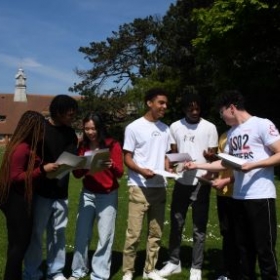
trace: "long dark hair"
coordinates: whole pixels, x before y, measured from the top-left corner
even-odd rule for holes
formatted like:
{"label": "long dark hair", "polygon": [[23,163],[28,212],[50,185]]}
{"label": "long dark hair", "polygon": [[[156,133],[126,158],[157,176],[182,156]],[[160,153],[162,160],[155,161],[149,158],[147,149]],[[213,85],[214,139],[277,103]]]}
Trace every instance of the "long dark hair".
{"label": "long dark hair", "polygon": [[0,201],[1,203],[5,202],[8,196],[11,183],[10,173],[11,163],[11,158],[16,148],[19,144],[23,142],[27,142],[30,146],[31,152],[29,156],[26,172],[25,183],[25,197],[30,204],[32,197],[32,173],[33,171],[38,148],[41,142],[41,148],[44,144],[42,143],[45,130],[45,118],[38,112],[29,110],[24,113],[21,117],[18,123],[13,135],[5,148],[5,152],[3,156],[1,165],[0,170]]}
{"label": "long dark hair", "polygon": [[[96,114],[92,112],[89,112],[85,117],[82,122],[84,127],[86,122],[93,121],[95,128],[97,131],[97,140],[99,148],[105,148],[107,147],[105,141],[106,138],[109,137],[106,127],[101,115],[100,114]],[[85,146],[89,146],[90,142],[90,141],[84,132],[83,131],[83,135],[81,145],[85,147]]]}

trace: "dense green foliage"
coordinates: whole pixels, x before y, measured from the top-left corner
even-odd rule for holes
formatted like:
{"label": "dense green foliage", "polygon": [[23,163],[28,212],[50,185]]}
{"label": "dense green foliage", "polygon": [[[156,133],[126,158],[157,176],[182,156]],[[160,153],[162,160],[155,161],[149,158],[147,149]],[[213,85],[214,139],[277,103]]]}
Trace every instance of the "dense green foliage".
{"label": "dense green foliage", "polygon": [[272,119],[279,128],[280,120],[277,110],[278,93],[280,84],[280,39],[280,5],[279,1],[237,0],[217,0],[212,7],[204,9],[198,9],[194,10],[193,15],[194,20],[198,23],[198,32],[196,38],[192,41],[199,55],[199,59],[210,65],[212,72],[211,76],[215,90],[218,91],[224,88],[233,88],[240,89],[246,95],[247,101],[247,108],[254,114]]}

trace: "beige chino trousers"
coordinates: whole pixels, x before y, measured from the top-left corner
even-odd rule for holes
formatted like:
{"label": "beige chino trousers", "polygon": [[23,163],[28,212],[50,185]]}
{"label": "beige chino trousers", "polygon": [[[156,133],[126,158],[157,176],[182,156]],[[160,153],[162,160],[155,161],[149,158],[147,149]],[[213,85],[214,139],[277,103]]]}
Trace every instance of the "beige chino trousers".
{"label": "beige chino trousers", "polygon": [[144,271],[147,272],[154,270],[157,262],[160,247],[160,243],[163,231],[163,227],[165,214],[166,192],[166,187],[161,187],[147,188],[135,186],[129,186],[129,193],[128,216],[128,223],[126,233],[126,238],[123,253],[123,273],[129,272],[133,273],[135,271],[134,267],[137,248],[139,244],[145,215],[147,215],[148,231],[146,246],[146,257]]}

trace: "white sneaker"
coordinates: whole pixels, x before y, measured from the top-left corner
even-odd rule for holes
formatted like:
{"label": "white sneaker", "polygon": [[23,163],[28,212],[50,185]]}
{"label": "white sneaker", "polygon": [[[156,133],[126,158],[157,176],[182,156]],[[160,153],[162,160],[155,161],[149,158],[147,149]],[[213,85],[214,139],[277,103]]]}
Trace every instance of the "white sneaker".
{"label": "white sneaker", "polygon": [[143,279],[147,279],[158,280],[167,280],[167,279],[160,276],[158,271],[156,270],[154,270],[152,271],[148,273],[147,274],[144,270],[143,275]]}
{"label": "white sneaker", "polygon": [[190,272],[190,276],[189,280],[201,280],[202,278],[202,271],[199,269],[191,268]]}
{"label": "white sneaker", "polygon": [[47,278],[47,280],[67,280],[63,275],[59,275],[57,276],[56,276],[52,278]]}
{"label": "white sneaker", "polygon": [[123,275],[122,280],[132,280],[133,275],[132,274],[131,272],[127,272]]}
{"label": "white sneaker", "polygon": [[79,278],[72,276],[67,279],[69,280],[78,280]]}
{"label": "white sneaker", "polygon": [[181,262],[178,263],[180,264],[174,264],[169,261],[168,261],[164,267],[160,270],[158,272],[159,275],[163,277],[165,277],[169,276],[173,274],[181,273],[182,269],[181,268]]}
{"label": "white sneaker", "polygon": [[220,276],[216,279],[219,280],[231,280],[226,276],[222,276],[224,275]]}

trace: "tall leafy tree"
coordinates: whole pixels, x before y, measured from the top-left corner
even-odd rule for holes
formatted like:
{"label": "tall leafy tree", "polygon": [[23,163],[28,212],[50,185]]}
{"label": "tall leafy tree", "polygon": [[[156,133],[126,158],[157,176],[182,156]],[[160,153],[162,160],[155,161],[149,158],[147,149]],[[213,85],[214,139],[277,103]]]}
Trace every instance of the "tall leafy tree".
{"label": "tall leafy tree", "polygon": [[206,105],[203,112],[208,115],[211,104],[211,87],[211,80],[209,79],[207,74],[208,70],[203,62],[197,60],[197,56],[196,51],[191,42],[197,37],[197,22],[192,20],[192,14],[194,9],[209,7],[213,2],[213,0],[180,0],[170,6],[170,7],[163,19],[162,27],[159,36],[159,50],[161,66],[158,71],[159,77],[161,80],[167,79],[176,81],[176,85],[174,85],[170,108],[173,119],[175,119],[183,115],[181,109],[180,100],[185,91],[194,90],[198,91],[202,95]]}
{"label": "tall leafy tree", "polygon": [[86,59],[92,64],[92,68],[88,70],[76,70],[77,75],[82,78],[82,82],[73,86],[72,91],[80,92],[94,87],[99,89],[109,84],[116,91],[118,88],[120,92],[127,84],[132,84],[136,78],[148,76],[150,72],[157,68],[158,61],[157,54],[157,46],[158,44],[156,36],[157,31],[161,25],[161,21],[156,17],[149,16],[143,19],[137,18],[132,23],[128,23],[120,26],[118,32],[112,32],[112,37],[108,37],[106,41],[98,42],[93,42],[87,47],[80,47],[79,51],[84,54]]}
{"label": "tall leafy tree", "polygon": [[277,102],[279,94],[280,78],[280,5],[279,1],[271,0],[216,0],[212,6],[208,8],[195,10],[193,15],[198,24],[198,37],[192,41],[200,56],[201,61],[207,63],[212,70],[213,83],[217,90],[224,88],[236,88],[241,90],[246,96],[247,102],[247,106],[253,113],[273,119],[280,126],[280,119],[277,112]]}

